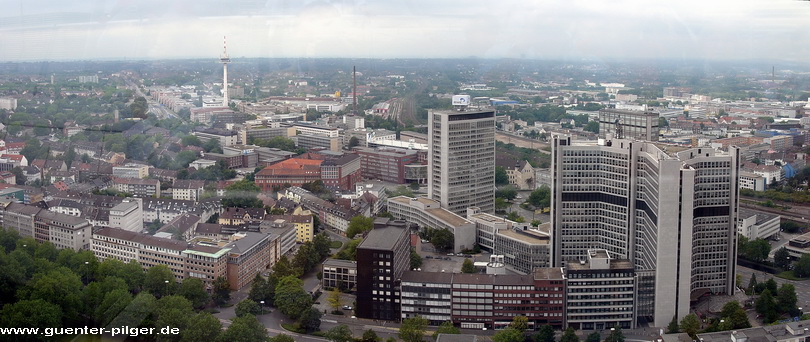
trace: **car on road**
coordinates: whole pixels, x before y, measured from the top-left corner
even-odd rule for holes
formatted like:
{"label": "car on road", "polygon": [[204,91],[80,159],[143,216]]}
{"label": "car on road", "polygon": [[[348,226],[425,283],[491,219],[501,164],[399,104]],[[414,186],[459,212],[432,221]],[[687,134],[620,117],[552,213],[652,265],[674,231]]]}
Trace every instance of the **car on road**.
{"label": "car on road", "polygon": [[454,253],[448,253],[447,256],[454,256]]}
{"label": "car on road", "polygon": [[345,310],[352,310],[353,308],[352,306],[344,305],[343,308]]}

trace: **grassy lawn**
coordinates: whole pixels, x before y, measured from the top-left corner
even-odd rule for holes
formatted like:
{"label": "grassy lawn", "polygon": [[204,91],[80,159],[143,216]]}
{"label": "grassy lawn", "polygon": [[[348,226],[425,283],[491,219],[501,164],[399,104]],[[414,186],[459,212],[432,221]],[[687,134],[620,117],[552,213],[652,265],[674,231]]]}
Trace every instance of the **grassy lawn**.
{"label": "grassy lawn", "polygon": [[334,249],[338,249],[342,247],[343,243],[339,241],[332,241],[330,244],[330,248]]}
{"label": "grassy lawn", "polygon": [[776,274],[776,278],[777,277],[790,280],[794,280],[798,281],[810,279],[810,278],[802,278],[796,277],[793,271],[786,271]]}
{"label": "grassy lawn", "polygon": [[295,324],[288,324],[282,323],[281,326],[286,330],[297,333],[304,334],[307,332],[302,329],[298,329]]}

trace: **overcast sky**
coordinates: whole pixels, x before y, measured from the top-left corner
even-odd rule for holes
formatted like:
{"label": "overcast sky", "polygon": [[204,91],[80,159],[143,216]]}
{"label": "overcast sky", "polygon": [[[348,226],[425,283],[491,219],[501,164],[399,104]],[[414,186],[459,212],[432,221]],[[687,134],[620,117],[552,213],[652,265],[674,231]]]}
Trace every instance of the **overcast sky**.
{"label": "overcast sky", "polygon": [[556,59],[603,58],[710,59],[778,59],[794,61],[810,61],[810,1],[764,0],[611,0],[568,0],[560,1],[530,0],[237,0],[0,0],[0,61],[45,60],[192,58],[216,58],[221,54],[223,36],[227,36],[230,57],[293,57],[410,58],[455,57]]}

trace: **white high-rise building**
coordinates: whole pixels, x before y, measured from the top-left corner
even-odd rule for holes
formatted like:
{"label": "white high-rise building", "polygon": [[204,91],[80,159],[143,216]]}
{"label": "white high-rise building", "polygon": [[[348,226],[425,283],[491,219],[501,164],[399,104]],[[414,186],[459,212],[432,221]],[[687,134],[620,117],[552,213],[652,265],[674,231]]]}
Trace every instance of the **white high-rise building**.
{"label": "white high-rise building", "polygon": [[495,135],[495,112],[491,110],[471,110],[465,111],[451,110],[449,111],[430,111],[428,117],[428,193],[430,198],[440,202],[441,207],[459,215],[466,215],[466,208],[477,207],[483,212],[494,213]]}
{"label": "white high-rise building", "polygon": [[584,260],[589,249],[606,249],[612,258],[627,259],[633,264],[638,281],[638,317],[655,320],[653,326],[666,326],[675,315],[679,320],[689,313],[690,298],[696,298],[707,293],[733,295],[736,259],[735,249],[739,186],[739,151],[735,146],[724,152],[709,148],[690,148],[646,142],[611,138],[585,142],[572,141],[569,136],[555,136],[552,140],[552,266],[564,266],[567,261]]}

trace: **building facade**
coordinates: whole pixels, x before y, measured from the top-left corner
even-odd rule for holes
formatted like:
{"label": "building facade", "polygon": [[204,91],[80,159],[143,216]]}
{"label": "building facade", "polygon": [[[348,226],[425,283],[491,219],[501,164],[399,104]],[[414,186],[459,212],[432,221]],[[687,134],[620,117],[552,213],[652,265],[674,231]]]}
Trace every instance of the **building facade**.
{"label": "building facade", "polygon": [[399,281],[403,272],[409,269],[410,261],[410,241],[408,229],[394,225],[372,229],[358,246],[356,252],[357,268],[356,315],[362,318],[377,319],[398,321],[400,317],[400,304]]}
{"label": "building facade", "polygon": [[406,182],[406,165],[414,164],[418,163],[418,152],[415,150],[377,147],[379,148],[355,147],[354,151],[361,156],[361,171],[363,178],[370,179],[375,179],[398,184],[402,184]]}
{"label": "building facade", "polygon": [[436,229],[449,229],[454,235],[454,252],[457,253],[467,249],[472,249],[475,243],[476,235],[476,231],[475,224],[464,218],[448,210],[441,207],[438,201],[422,197],[412,198],[402,196],[398,196],[393,198],[388,199],[388,211],[397,219],[401,219],[413,224],[417,224],[420,228],[429,227]]}
{"label": "building facade", "polygon": [[459,215],[465,215],[467,207],[478,207],[484,212],[494,212],[495,132],[495,112],[491,110],[481,111],[431,111],[428,115],[428,197],[441,203],[441,207]]}
{"label": "building facade", "polygon": [[[639,276],[639,317],[654,321],[654,326],[665,326],[675,315],[680,319],[689,313],[689,301],[705,293],[733,294],[736,262],[735,248],[739,186],[739,150],[732,146],[727,153],[708,148],[686,148],[622,139],[603,139],[596,142],[575,142],[565,135],[552,138],[552,190],[551,231],[553,247],[552,266],[562,266],[569,261],[578,261],[585,258],[589,249],[606,249],[612,258],[629,260]],[[649,290],[643,286],[655,286]]]}
{"label": "building facade", "polygon": [[599,110],[599,138],[606,138],[609,134],[611,137],[630,138],[647,141],[658,141],[659,133],[659,113],[648,111],[639,111],[623,110],[611,108],[607,108]]}
{"label": "building facade", "polygon": [[568,326],[578,330],[595,330],[599,331],[616,327],[624,329],[634,329],[636,325],[636,279],[633,265],[627,260],[621,260],[611,259],[606,250],[589,250],[587,258],[578,262],[570,261],[565,269],[565,276],[567,280],[566,311]]}

